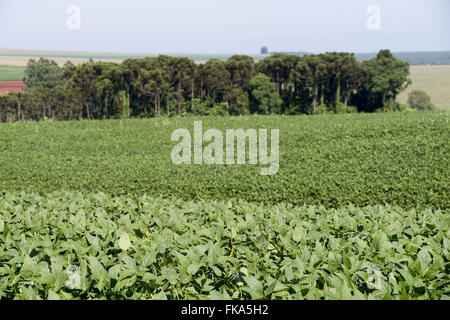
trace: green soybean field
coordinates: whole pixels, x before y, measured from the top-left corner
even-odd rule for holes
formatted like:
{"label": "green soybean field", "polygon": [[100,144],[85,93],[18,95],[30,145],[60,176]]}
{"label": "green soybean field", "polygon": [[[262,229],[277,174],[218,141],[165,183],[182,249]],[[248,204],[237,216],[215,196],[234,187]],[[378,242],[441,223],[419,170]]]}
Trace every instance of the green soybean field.
{"label": "green soybean field", "polygon": [[[145,119],[56,122],[0,123],[0,299],[374,299],[450,299],[450,264],[449,171],[450,139],[449,111],[303,116],[261,116]],[[171,160],[173,130],[184,128],[193,131],[194,121],[203,121],[203,129],[280,129],[279,173],[272,176],[260,176],[261,165],[174,165]]]}

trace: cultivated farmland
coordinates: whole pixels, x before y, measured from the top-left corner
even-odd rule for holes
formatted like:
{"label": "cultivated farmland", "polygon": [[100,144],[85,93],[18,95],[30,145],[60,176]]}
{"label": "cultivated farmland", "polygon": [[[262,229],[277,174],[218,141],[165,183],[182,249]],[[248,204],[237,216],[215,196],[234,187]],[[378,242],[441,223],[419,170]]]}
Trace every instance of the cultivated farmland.
{"label": "cultivated farmland", "polygon": [[[0,62],[5,59],[17,57],[19,61],[24,61],[20,58],[36,58],[43,57],[51,59],[64,59],[87,60],[91,58],[95,60],[116,60],[120,61],[130,58],[143,58],[149,56],[155,56],[155,53],[135,53],[101,52],[60,51],[36,50],[26,50],[4,49],[0,49]],[[428,52],[394,52],[396,58],[408,62],[412,65],[450,65],[450,51],[430,51]],[[193,53],[189,54],[172,54],[176,56],[182,56],[200,62],[205,62],[210,59],[217,59],[225,61],[230,58],[233,54],[204,54]],[[376,57],[376,53],[356,53],[355,55],[358,61],[364,61],[372,59]],[[256,60],[260,60],[270,56],[270,54],[250,54]],[[298,52],[289,52],[289,54],[302,55],[312,53]]]}
{"label": "cultivated farmland", "polygon": [[450,221],[447,214],[439,210],[405,210],[391,206],[349,207],[333,210],[313,206],[297,207],[286,205],[262,206],[239,201],[201,201],[197,202],[145,197],[111,197],[102,193],[88,194],[59,192],[44,196],[21,193],[0,195],[0,298],[17,299],[368,299],[439,299],[448,295],[449,279]]}
{"label": "cultivated farmland", "polygon": [[420,89],[426,91],[431,97],[431,99],[437,109],[450,109],[450,66],[411,66],[411,76],[412,84],[403,92],[399,95],[398,100],[403,103],[407,103],[408,93],[415,89]]}
{"label": "cultivated farmland", "polygon": [[25,67],[17,66],[0,65],[0,81],[22,81],[24,77],[24,75]]}
{"label": "cultivated farmland", "polygon": [[[448,181],[450,174],[448,163],[450,131],[448,111],[404,114],[371,114],[308,116],[289,117],[285,116],[263,116],[176,118],[91,121],[11,123],[0,125],[0,190],[46,193],[59,190],[93,192],[101,191],[113,195],[127,194],[161,196],[174,196],[188,200],[208,199],[221,200],[234,198],[253,202],[305,204],[336,208],[350,204],[361,206],[387,203],[407,208],[424,207],[449,208]],[[278,175],[266,177],[260,175],[261,166],[243,165],[227,165],[175,166],[171,160],[171,151],[175,144],[171,142],[171,133],[178,128],[186,128],[192,132],[194,120],[202,120],[204,130],[215,128],[223,131],[229,128],[280,129],[280,169]]]}
{"label": "cultivated farmland", "polygon": [[[450,132],[449,111],[429,112],[308,116],[265,116],[114,120],[95,121],[0,123],[0,201],[0,297],[11,299],[364,299],[441,299],[449,296],[450,238],[448,163]],[[280,172],[275,176],[260,176],[258,166],[176,166],[171,163],[171,133],[178,128],[192,129],[194,120],[202,120],[204,128],[280,128]]]}

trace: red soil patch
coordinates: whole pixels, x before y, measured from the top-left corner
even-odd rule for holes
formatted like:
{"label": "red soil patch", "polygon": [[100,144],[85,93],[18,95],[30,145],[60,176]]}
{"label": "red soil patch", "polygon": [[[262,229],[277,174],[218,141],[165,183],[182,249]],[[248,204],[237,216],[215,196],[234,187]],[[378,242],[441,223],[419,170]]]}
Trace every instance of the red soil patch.
{"label": "red soil patch", "polygon": [[25,91],[26,89],[26,85],[24,82],[20,81],[0,81],[0,95],[4,95],[9,93],[12,92],[18,92]]}

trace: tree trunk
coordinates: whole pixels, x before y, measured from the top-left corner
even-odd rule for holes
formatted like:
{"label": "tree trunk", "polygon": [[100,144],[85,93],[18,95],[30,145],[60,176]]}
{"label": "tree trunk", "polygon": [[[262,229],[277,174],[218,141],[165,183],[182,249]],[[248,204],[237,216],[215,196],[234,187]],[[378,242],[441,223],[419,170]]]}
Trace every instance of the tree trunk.
{"label": "tree trunk", "polygon": [[160,96],[158,94],[157,99],[157,107],[158,117],[160,116],[161,108],[160,100]]}
{"label": "tree trunk", "polygon": [[178,84],[178,103],[177,101],[178,107],[177,114],[180,115],[181,113],[181,101],[182,97],[181,90],[181,81],[179,81]]}
{"label": "tree trunk", "polygon": [[349,88],[350,86],[348,81],[346,81],[345,93],[344,94],[345,97],[344,104],[346,108],[348,106],[348,102],[350,94],[350,90]]}
{"label": "tree trunk", "polygon": [[318,86],[316,85],[314,89],[314,94],[313,105],[313,109],[314,113],[317,113],[317,104],[318,90]]}
{"label": "tree trunk", "polygon": [[130,112],[130,93],[128,88],[127,90],[127,107],[128,117],[129,119],[131,115]]}
{"label": "tree trunk", "polygon": [[279,73],[277,73],[276,76],[277,91],[278,94],[280,94],[280,84],[279,77]]}
{"label": "tree trunk", "polygon": [[18,102],[18,121],[20,124],[21,120],[21,102]]}
{"label": "tree trunk", "polygon": [[326,104],[324,102],[324,87],[322,84],[321,89],[321,105],[322,105]]}
{"label": "tree trunk", "polygon": [[86,111],[86,115],[88,120],[90,120],[90,112],[89,107],[87,103],[85,103]]}
{"label": "tree trunk", "polygon": [[170,116],[170,105],[167,100],[166,102],[167,116]]}
{"label": "tree trunk", "polygon": [[200,97],[203,102],[204,95],[203,80],[201,80],[200,87]]}
{"label": "tree trunk", "polygon": [[336,105],[337,107],[340,103],[341,89],[340,81],[340,77],[338,74],[337,78],[337,82],[336,97]]}

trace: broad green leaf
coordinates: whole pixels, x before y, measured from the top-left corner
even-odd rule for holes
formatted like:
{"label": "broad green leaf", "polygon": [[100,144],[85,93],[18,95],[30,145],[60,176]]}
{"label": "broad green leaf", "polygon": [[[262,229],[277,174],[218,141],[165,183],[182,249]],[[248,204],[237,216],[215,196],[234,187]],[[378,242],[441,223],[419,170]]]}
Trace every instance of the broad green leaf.
{"label": "broad green leaf", "polygon": [[119,245],[120,247],[123,251],[127,251],[131,246],[131,242],[128,234],[127,233],[123,233],[120,237],[119,241]]}

